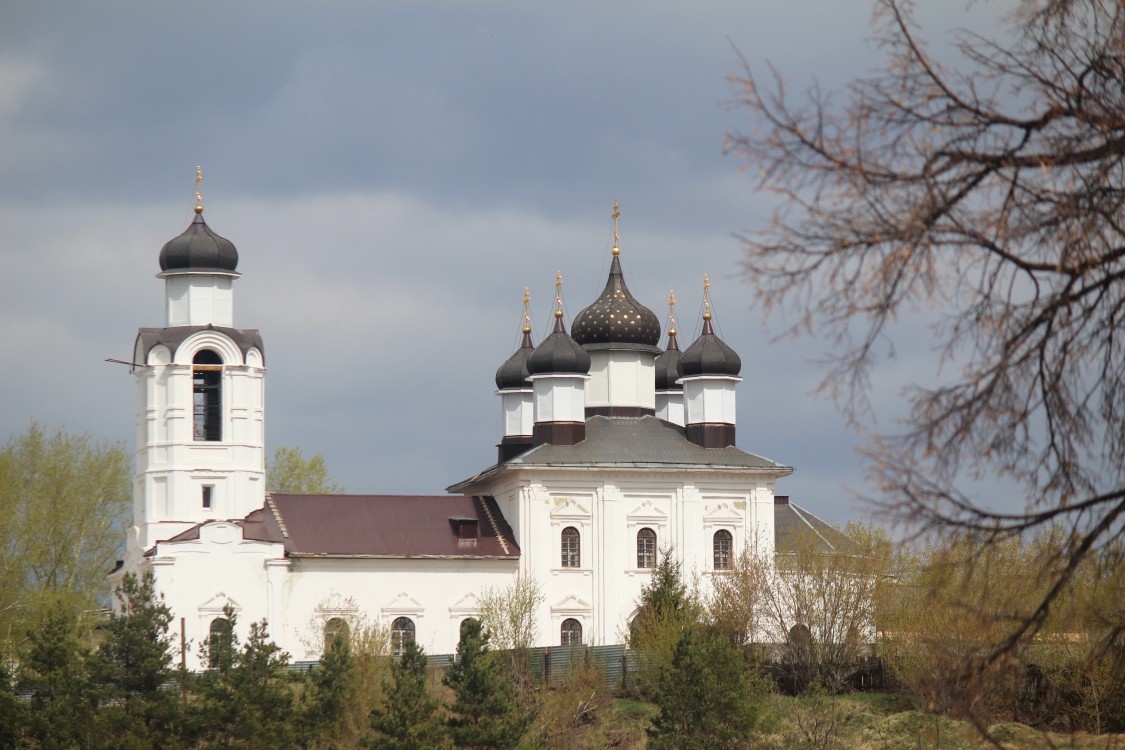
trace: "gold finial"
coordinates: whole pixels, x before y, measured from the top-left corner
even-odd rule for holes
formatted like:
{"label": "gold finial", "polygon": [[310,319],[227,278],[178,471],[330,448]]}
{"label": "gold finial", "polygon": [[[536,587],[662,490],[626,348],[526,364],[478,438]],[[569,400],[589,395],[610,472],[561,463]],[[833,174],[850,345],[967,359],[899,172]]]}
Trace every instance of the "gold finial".
{"label": "gold finial", "polygon": [[529,308],[530,304],[530,295],[529,288],[525,286],[523,297],[524,313],[524,324],[522,332],[526,334],[531,332]]}
{"label": "gold finial", "polygon": [[618,199],[615,198],[612,216],[614,224],[614,245],[611,253],[615,256],[620,255],[618,228],[618,220],[620,216],[619,204]]}
{"label": "gold finial", "polygon": [[709,287],[709,281],[708,276],[705,272],[704,281],[704,299],[705,311],[703,316],[704,320],[711,320],[712,316],[710,310]]}
{"label": "gold finial", "polygon": [[199,214],[203,212],[202,198],[201,193],[201,185],[202,175],[201,166],[197,165],[195,178],[196,188],[196,198],[195,213]]}
{"label": "gold finial", "polygon": [[560,269],[556,274],[556,280],[555,284],[556,288],[556,309],[554,314],[556,318],[562,318],[563,316],[561,293],[563,282],[561,271]]}
{"label": "gold finial", "polygon": [[676,332],[675,325],[676,323],[674,314],[675,300],[674,290],[669,290],[669,328],[668,332],[670,336],[675,336]]}

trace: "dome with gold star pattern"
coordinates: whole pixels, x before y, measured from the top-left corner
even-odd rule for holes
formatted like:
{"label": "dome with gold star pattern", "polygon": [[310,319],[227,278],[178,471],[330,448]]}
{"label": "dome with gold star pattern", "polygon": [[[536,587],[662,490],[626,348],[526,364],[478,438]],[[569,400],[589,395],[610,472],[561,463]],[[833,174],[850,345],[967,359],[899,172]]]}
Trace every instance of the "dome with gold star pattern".
{"label": "dome with gold star pattern", "polygon": [[572,327],[572,336],[579,344],[637,344],[655,347],[659,343],[661,328],[657,316],[633,297],[625,282],[621,268],[619,255],[614,253],[608,280],[602,295],[575,317]]}

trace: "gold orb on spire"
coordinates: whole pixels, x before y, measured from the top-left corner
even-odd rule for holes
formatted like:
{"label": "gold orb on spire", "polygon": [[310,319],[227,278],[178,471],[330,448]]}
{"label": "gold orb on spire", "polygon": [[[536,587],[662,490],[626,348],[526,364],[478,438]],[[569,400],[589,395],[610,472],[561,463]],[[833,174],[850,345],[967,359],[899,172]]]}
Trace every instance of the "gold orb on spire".
{"label": "gold orb on spire", "polygon": [[523,297],[524,311],[524,324],[522,329],[522,333],[531,333],[530,318],[529,308],[531,296],[530,295],[529,288],[525,286]]}
{"label": "gold orb on spire", "polygon": [[203,212],[202,198],[201,193],[201,184],[202,176],[201,165],[197,165],[195,178],[196,188],[196,204],[194,208],[195,213],[200,214]]}
{"label": "gold orb on spire", "polygon": [[668,316],[669,325],[668,334],[673,337],[676,336],[674,308],[676,302],[674,292],[674,290],[669,290],[669,318]]}

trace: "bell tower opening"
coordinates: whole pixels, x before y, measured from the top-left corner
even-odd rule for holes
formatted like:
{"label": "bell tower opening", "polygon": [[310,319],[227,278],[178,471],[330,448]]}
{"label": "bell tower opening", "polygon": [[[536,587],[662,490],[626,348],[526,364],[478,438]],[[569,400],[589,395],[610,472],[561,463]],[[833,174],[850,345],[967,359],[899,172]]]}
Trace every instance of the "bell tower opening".
{"label": "bell tower opening", "polygon": [[195,441],[222,441],[222,395],[221,391],[222,359],[214,350],[205,349],[198,352],[193,359],[193,437]]}

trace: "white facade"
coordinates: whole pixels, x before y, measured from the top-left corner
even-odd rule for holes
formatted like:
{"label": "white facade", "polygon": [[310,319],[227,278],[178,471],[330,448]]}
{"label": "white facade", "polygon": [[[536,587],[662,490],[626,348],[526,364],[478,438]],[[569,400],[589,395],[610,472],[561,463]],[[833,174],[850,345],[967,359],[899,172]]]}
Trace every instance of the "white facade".
{"label": "white facade", "polygon": [[[133,356],[138,397],[134,519],[123,564],[112,578],[149,569],[174,614],[174,632],[183,632],[187,666],[202,667],[199,647],[227,606],[239,614],[238,634],[244,638],[250,622],[267,619],[272,638],[295,659],[317,659],[322,652],[324,627],[333,619],[387,626],[406,617],[418,642],[431,654],[453,653],[462,620],[478,614],[478,597],[487,589],[503,589],[524,575],[537,581],[545,598],[537,616],[540,645],[559,645],[563,621],[577,620],[585,644],[621,643],[656,560],[670,550],[706,587],[714,575],[718,538],[729,539],[733,557],[746,550],[772,559],[774,549],[774,486],[792,469],[731,447],[712,450],[687,442],[682,427],[686,420],[734,424],[734,377],[685,379],[683,400],[665,392],[655,419],[654,352],[591,345],[591,374],[543,373],[531,375],[532,388],[501,389],[501,436],[531,435],[533,423],[586,422],[587,439],[574,446],[537,446],[450,489],[480,516],[440,518],[426,533],[447,538],[452,554],[396,554],[340,551],[302,536],[309,521],[288,515],[264,490],[264,356],[257,331],[233,329],[233,271],[166,271],[166,328],[140,330]],[[626,439],[614,439],[605,452],[594,450],[601,431],[613,425],[636,427],[636,453]],[[370,496],[349,502],[369,522],[390,505]],[[587,407],[643,416],[585,418]],[[538,466],[531,458],[546,450],[563,451],[555,461]],[[460,536],[460,523],[483,528],[481,539]],[[435,508],[441,498],[417,498]],[[653,440],[665,441],[652,453]]]}

